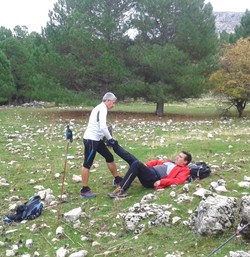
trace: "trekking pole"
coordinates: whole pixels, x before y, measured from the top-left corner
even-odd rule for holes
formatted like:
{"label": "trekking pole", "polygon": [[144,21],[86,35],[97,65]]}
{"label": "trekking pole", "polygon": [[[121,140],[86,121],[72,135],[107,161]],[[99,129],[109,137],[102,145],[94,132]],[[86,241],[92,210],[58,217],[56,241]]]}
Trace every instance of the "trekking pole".
{"label": "trekking pole", "polygon": [[218,247],[211,252],[207,257],[210,257],[211,256],[224,246],[224,245],[230,241],[235,237],[239,235],[240,235],[241,232],[247,228],[250,224],[250,221],[249,223],[242,227],[240,230],[236,231],[236,233],[229,238],[223,243]]}
{"label": "trekking pole", "polygon": [[62,202],[62,196],[64,188],[64,184],[66,173],[66,169],[67,165],[68,153],[69,145],[72,141],[73,143],[73,134],[69,127],[69,125],[67,125],[66,130],[66,138],[67,142],[66,151],[65,157],[64,168],[62,179],[62,184],[61,188],[60,201],[58,212],[58,222],[60,218],[60,217]]}

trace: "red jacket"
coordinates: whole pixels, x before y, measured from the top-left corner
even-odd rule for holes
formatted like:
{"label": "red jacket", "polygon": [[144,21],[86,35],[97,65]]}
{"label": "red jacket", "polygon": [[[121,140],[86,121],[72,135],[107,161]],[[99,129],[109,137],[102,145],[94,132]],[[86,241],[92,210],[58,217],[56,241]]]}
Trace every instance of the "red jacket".
{"label": "red jacket", "polygon": [[[154,188],[156,189],[160,189],[171,185],[178,184],[182,184],[187,180],[190,175],[190,171],[186,164],[182,166],[175,166],[172,170],[169,175],[164,178],[160,179],[160,185]],[[153,167],[157,165],[160,165],[166,162],[167,161],[154,160],[152,160],[146,163],[147,168],[148,167]]]}

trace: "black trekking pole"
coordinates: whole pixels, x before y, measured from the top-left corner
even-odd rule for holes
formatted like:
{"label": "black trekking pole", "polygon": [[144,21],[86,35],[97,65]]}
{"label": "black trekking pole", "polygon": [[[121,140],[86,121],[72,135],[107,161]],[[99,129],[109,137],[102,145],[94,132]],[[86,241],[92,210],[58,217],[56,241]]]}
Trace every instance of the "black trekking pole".
{"label": "black trekking pole", "polygon": [[60,198],[60,202],[58,212],[58,220],[60,219],[60,215],[62,203],[62,196],[64,188],[64,184],[66,172],[67,163],[68,155],[69,144],[72,142],[73,142],[73,134],[69,127],[69,125],[67,125],[66,130],[66,138],[67,142],[66,151],[65,157],[64,168],[62,179],[62,184]]}
{"label": "black trekking pole", "polygon": [[224,245],[230,241],[235,237],[241,234],[241,232],[247,228],[250,224],[250,221],[249,223],[242,227],[240,230],[236,231],[236,233],[229,238],[223,243],[218,247],[211,252],[207,257],[210,257],[211,256],[224,246]]}

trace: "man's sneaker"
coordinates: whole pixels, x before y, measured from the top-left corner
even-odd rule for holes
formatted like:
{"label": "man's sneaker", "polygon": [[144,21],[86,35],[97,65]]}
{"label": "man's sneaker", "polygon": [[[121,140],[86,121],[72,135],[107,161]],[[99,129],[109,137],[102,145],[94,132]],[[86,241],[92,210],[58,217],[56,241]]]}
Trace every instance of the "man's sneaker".
{"label": "man's sneaker", "polygon": [[92,193],[89,187],[86,189],[87,188],[83,189],[82,187],[80,194],[82,197],[89,198],[95,198],[96,197],[96,193]]}
{"label": "man's sneaker", "polygon": [[125,191],[121,188],[120,187],[118,188],[112,192],[107,195],[111,198],[125,198],[127,195],[126,191]]}
{"label": "man's sneaker", "polygon": [[113,179],[112,187],[113,186],[114,187],[118,187],[120,184],[123,178],[119,176],[117,176],[117,177]]}

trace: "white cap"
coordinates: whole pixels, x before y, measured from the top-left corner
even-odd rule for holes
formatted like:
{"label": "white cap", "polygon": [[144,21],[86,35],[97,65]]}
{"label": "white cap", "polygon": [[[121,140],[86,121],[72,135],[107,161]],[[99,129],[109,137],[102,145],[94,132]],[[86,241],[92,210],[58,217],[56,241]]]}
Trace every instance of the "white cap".
{"label": "white cap", "polygon": [[109,92],[108,92],[103,96],[103,101],[109,100],[114,101],[118,100],[117,99],[117,98],[113,93]]}

